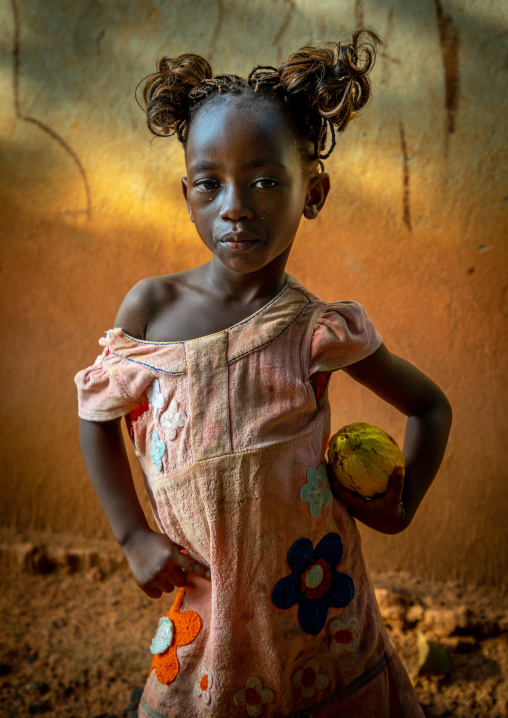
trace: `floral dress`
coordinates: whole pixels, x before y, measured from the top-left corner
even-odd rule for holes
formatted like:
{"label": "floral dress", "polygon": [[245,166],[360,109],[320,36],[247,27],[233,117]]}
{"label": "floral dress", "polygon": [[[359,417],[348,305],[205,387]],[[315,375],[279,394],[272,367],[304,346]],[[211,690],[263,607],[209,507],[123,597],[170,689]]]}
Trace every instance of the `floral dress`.
{"label": "floral dress", "polygon": [[341,715],[387,718],[423,716],[406,673],[387,639],[362,554],[359,533],[345,506],[333,498],[327,480],[324,457],[330,433],[330,414],[326,386],[329,373],[367,357],[381,345],[381,339],[361,306],[354,302],[327,303],[316,297],[290,276],[282,290],[260,310],[229,329],[189,341],[153,342],[134,339],[118,328],[107,333],[102,354],[93,365],[77,374],[80,417],[99,422],[125,416],[144,475],[154,515],[160,529],[211,570],[211,582],[189,574],[146,649],[152,660],[138,715],[144,718],[214,716],[324,717]]}

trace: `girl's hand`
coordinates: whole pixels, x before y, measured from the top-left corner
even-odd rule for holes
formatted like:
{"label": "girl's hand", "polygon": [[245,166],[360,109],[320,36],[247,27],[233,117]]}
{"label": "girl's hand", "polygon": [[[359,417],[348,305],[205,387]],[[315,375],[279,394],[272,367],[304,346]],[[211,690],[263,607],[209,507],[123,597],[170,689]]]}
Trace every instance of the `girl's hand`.
{"label": "girl's hand", "polygon": [[379,494],[370,499],[366,499],[361,495],[346,488],[335,477],[332,467],[328,463],[327,467],[329,480],[333,494],[346,505],[351,515],[370,527],[383,533],[394,534],[403,530],[410,524],[410,519],[402,501],[402,496],[404,488],[404,477],[400,468],[395,469],[390,478],[387,489],[383,494]]}
{"label": "girl's hand", "polygon": [[186,584],[185,572],[189,571],[203,578],[210,580],[210,571],[208,567],[200,563],[181,551],[182,547],[174,543],[165,535],[143,527],[135,531],[122,546],[123,551],[133,575],[139,587],[151,598],[159,598],[163,593],[171,593],[175,586],[180,587]]}

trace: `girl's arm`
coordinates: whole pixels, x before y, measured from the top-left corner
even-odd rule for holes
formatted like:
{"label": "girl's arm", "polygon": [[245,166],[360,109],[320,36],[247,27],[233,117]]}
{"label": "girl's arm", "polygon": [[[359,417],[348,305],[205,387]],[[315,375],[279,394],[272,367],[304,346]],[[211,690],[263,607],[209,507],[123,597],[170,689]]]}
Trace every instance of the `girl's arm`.
{"label": "girl's arm", "polygon": [[183,586],[186,582],[184,570],[192,572],[204,578],[210,578],[209,569],[180,551],[181,547],[173,543],[166,535],[153,531],[149,526],[137,497],[121,431],[121,420],[93,422],[80,419],[80,440],[86,466],[93,485],[111,526],[115,537],[121,547],[136,581],[145,593],[152,598],[158,598],[165,592],[171,592],[175,586]]}
{"label": "girl's arm", "polygon": [[391,477],[386,492],[371,500],[367,500],[342,486],[329,469],[331,488],[335,495],[346,504],[351,514],[370,527],[385,533],[398,533],[408,526],[439,468],[444,454],[452,419],[452,410],[447,398],[434,382],[408,362],[391,353],[382,345],[375,353],[363,360],[344,369],[349,375],[408,416],[406,427],[403,450],[406,460],[405,478],[396,470]]}

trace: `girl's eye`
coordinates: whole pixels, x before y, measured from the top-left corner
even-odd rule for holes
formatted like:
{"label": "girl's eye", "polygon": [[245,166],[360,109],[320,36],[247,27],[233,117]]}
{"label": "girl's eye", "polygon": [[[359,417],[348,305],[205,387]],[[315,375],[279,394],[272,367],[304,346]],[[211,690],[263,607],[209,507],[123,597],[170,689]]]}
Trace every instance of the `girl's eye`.
{"label": "girl's eye", "polygon": [[204,179],[196,182],[195,186],[198,190],[206,192],[207,191],[212,191],[217,189],[219,183],[213,179]]}
{"label": "girl's eye", "polygon": [[270,178],[261,178],[254,180],[253,185],[253,186],[257,188],[268,189],[275,187],[278,184],[277,181]]}

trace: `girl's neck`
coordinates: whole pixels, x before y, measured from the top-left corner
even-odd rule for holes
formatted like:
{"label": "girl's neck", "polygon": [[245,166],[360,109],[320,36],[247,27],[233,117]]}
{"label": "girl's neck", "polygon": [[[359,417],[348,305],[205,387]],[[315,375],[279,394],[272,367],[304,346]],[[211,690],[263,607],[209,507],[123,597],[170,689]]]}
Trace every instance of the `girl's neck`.
{"label": "girl's neck", "polygon": [[211,261],[203,266],[211,290],[219,293],[225,302],[234,301],[247,304],[260,299],[268,300],[277,295],[286,282],[286,275],[285,268],[289,254],[289,249],[269,264],[256,271],[247,273],[234,272],[227,268],[214,256]]}

